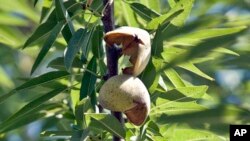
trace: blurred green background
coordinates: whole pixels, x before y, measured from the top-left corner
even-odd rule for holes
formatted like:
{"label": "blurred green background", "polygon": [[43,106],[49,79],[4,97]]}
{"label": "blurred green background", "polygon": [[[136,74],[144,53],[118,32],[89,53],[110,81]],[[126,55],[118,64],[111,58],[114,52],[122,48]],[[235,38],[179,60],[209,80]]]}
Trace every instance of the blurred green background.
{"label": "blurred green background", "polygon": [[[42,1],[39,1],[36,7],[33,6],[33,0],[2,0],[0,6],[0,95],[4,94],[23,83],[23,81],[30,77],[30,72],[35,58],[39,51],[39,46],[35,45],[22,50],[22,46],[27,39],[36,28],[38,26],[41,10]],[[219,59],[213,60],[208,62],[204,62],[198,65],[200,69],[216,79],[214,81],[207,81],[191,73],[179,71],[183,78],[194,84],[209,84],[209,89],[208,93],[214,97],[219,104],[235,104],[250,110],[250,53],[250,31],[248,27],[248,30],[239,36],[236,43],[230,44],[225,48],[229,48],[228,55],[220,54]],[[220,27],[220,25],[231,26],[250,25],[250,0],[197,0],[191,12],[190,16],[183,29],[183,33],[192,31],[193,28],[198,29],[213,27]],[[3,139],[10,141],[32,141],[39,140],[40,133],[44,128],[48,129],[49,128],[53,129],[58,120],[52,119],[40,120],[18,129],[12,131]],[[45,90],[44,89],[25,90],[12,97],[0,105],[0,122],[2,121],[14,113],[27,102],[36,97]],[[52,50],[49,54],[44,62],[38,70],[32,75],[35,76],[51,70],[51,68],[46,68],[48,61],[60,55],[64,50]],[[161,0],[163,9],[166,7],[166,12],[168,8],[166,0]],[[56,46],[61,46],[64,44],[60,40],[56,42]],[[231,50],[235,52],[230,52]]]}

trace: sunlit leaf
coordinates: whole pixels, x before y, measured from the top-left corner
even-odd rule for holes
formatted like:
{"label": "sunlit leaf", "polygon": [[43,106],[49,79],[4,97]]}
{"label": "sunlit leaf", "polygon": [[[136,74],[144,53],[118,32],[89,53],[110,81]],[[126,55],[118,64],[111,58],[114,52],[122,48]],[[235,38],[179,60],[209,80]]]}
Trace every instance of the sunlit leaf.
{"label": "sunlit leaf", "polygon": [[162,64],[162,60],[161,59],[157,59],[153,57],[152,58],[149,62],[145,70],[141,75],[140,78],[148,89],[150,93],[153,93],[156,89],[158,85],[158,82],[160,75],[161,74],[157,73],[156,72],[161,69]]}
{"label": "sunlit leaf", "polygon": [[228,54],[236,56],[241,56],[239,54],[233,51],[226,48],[224,48],[220,47],[222,48],[217,48],[213,50],[212,51],[220,53]]}
{"label": "sunlit leaf", "polygon": [[138,24],[135,18],[133,10],[130,8],[129,4],[122,1],[120,2],[121,6],[122,9],[119,10],[123,11],[122,14],[123,17],[124,15],[124,18],[128,26],[138,27]]}
{"label": "sunlit leaf", "polygon": [[95,128],[100,128],[105,130],[121,138],[125,138],[125,131],[123,127],[119,121],[113,116],[108,114],[90,114],[86,113],[85,115],[91,117],[96,124],[91,124],[91,122],[89,126],[91,127],[95,125],[97,125],[99,126]]}
{"label": "sunlit leaf", "polygon": [[145,20],[148,21],[152,20],[152,18],[155,18],[161,15],[151,9],[142,4],[135,2],[134,3],[130,3],[130,6],[134,11],[136,13],[140,16]]}
{"label": "sunlit leaf", "polygon": [[151,53],[153,57],[154,56],[161,58],[161,54],[163,51],[163,42],[162,33],[163,27],[161,26],[159,26],[156,31],[154,38],[152,42],[152,49]]}
{"label": "sunlit leaf", "polygon": [[171,21],[172,20],[184,11],[183,10],[181,7],[177,7],[172,9],[167,13],[165,14],[153,19],[147,24],[146,28],[149,29],[153,29],[151,30],[155,29],[153,30],[157,29],[158,26]]}
{"label": "sunlit leaf", "polygon": [[164,72],[165,74],[171,82],[175,87],[185,87],[185,85],[178,73],[173,69],[170,68],[170,69],[165,70]]}
{"label": "sunlit leaf", "polygon": [[183,26],[185,22],[188,17],[191,10],[194,2],[196,0],[180,0],[178,1],[170,0],[168,1],[171,8],[174,9],[178,7],[179,9],[179,7],[184,9],[183,13],[182,13],[176,17],[176,18],[171,21],[172,24],[178,27]]}
{"label": "sunlit leaf", "polygon": [[42,138],[51,140],[56,139],[56,140],[61,139],[67,140],[71,139],[72,133],[72,131],[45,131],[41,133],[41,136]]}
{"label": "sunlit leaf", "polygon": [[[205,107],[200,105],[195,102],[183,102],[169,101],[159,98],[158,97],[157,106],[152,108],[150,116],[152,116],[152,118],[162,116],[163,114],[166,115],[178,115],[186,113],[191,113],[204,110],[206,109]],[[166,120],[162,121],[156,121],[159,123],[163,122],[168,123],[168,121]]]}
{"label": "sunlit leaf", "polygon": [[177,115],[168,115],[164,114],[159,117],[156,121],[160,124],[165,124],[166,122],[171,123],[184,123],[194,127],[199,127],[200,125],[204,125],[204,123],[208,124],[210,126],[210,130],[213,131],[221,131],[225,133],[228,133],[229,129],[229,124],[238,124],[242,123],[242,124],[247,122],[250,116],[250,115],[249,111],[243,108],[240,108],[236,106],[231,105],[225,106],[227,105],[219,105],[219,106],[209,109],[196,112],[183,114]]}
{"label": "sunlit leaf", "polygon": [[180,67],[188,71],[195,73],[195,74],[207,79],[213,81],[214,79],[203,72],[193,64],[189,62],[185,63],[184,63],[177,65]]}
{"label": "sunlit leaf", "polygon": [[221,137],[211,132],[205,131],[206,130],[184,129],[177,129],[179,128],[175,129],[174,133],[170,135],[170,134],[167,136],[169,141],[178,141],[176,140],[180,141],[195,140],[202,140],[219,141],[226,141],[227,139],[223,137]]}
{"label": "sunlit leaf", "polygon": [[151,0],[140,0],[140,3],[146,5],[144,6],[151,7],[149,8],[157,12],[161,12],[161,2],[158,0],[153,1]]}

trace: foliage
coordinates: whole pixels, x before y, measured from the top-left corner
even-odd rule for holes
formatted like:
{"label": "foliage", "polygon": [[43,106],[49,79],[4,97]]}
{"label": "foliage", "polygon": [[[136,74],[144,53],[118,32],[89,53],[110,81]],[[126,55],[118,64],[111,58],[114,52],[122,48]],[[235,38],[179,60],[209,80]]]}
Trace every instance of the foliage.
{"label": "foliage", "polygon": [[[56,139],[87,140],[111,140],[114,135],[130,140],[134,139],[141,140],[168,140],[172,141],[199,140],[227,140],[229,124],[247,124],[250,116],[249,106],[243,101],[236,105],[224,100],[228,97],[226,90],[220,86],[215,74],[218,69],[231,68],[239,68],[244,69],[249,68],[248,60],[249,56],[249,40],[249,16],[239,15],[235,17],[229,12],[242,13],[249,8],[246,1],[220,1],[170,0],[166,1],[160,0],[115,0],[115,22],[117,27],[125,25],[139,27],[148,31],[152,37],[152,56],[148,65],[144,72],[139,76],[149,90],[151,98],[151,112],[145,124],[141,127],[137,127],[127,122],[124,127],[106,110],[99,109],[97,99],[99,90],[107,70],[105,62],[103,39],[103,29],[101,21],[102,12],[105,7],[100,0],[96,0],[88,7],[85,0],[70,0],[66,1],[60,0],[33,0],[31,5],[28,0],[14,2],[4,1],[0,9],[0,25],[1,34],[0,39],[1,52],[0,79],[0,102],[6,109],[1,108],[0,138],[7,139],[10,132],[19,132],[16,129],[35,121],[42,121],[41,138],[52,140]],[[211,8],[223,5],[228,12],[220,11],[216,14],[211,13]],[[242,86],[245,93],[249,93],[249,79]],[[27,60],[32,60],[29,67]],[[18,75],[18,79],[10,78]],[[119,66],[124,65],[121,60]],[[29,59],[21,60],[25,57]]]}

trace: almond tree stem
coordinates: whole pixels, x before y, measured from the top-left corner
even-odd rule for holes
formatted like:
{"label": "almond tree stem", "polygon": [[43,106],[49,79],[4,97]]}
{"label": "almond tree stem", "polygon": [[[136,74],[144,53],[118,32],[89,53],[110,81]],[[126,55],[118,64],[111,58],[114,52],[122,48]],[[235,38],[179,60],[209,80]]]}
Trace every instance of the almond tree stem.
{"label": "almond tree stem", "polygon": [[[103,12],[102,23],[103,21],[104,31],[105,33],[110,31],[114,30],[115,27],[114,22],[114,1],[112,0],[103,0],[103,4],[105,8]],[[109,78],[118,74],[118,68],[119,50],[114,46],[106,46],[107,65],[108,69],[108,78]],[[113,114],[120,122],[124,127],[124,120],[121,112],[112,112],[112,116]],[[124,140],[116,136],[113,136],[113,141],[122,141]]]}

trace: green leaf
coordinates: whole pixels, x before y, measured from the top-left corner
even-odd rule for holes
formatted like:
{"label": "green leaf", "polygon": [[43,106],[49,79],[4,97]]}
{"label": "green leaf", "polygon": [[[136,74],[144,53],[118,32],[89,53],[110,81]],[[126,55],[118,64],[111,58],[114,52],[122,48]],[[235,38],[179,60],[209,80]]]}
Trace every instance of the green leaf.
{"label": "green leaf", "polygon": [[91,117],[96,124],[97,125],[93,124],[90,123],[89,127],[98,126],[95,128],[100,128],[105,130],[111,133],[112,134],[117,136],[121,138],[125,138],[126,133],[123,127],[119,121],[113,116],[109,114],[91,114],[85,113],[85,115]]}
{"label": "green leaf", "polygon": [[98,59],[102,59],[104,56],[104,50],[102,44],[103,34],[103,30],[101,26],[97,26],[93,34],[92,41],[92,51],[94,56]]}
{"label": "green leaf", "polygon": [[214,81],[214,79],[203,72],[193,64],[190,62],[186,62],[188,63],[183,63],[178,65],[178,67],[180,67],[188,71],[193,72],[193,73],[209,80]]}
{"label": "green leaf", "polygon": [[45,131],[41,133],[41,137],[44,139],[51,140],[57,140],[59,139],[70,140],[72,135],[72,131]]}
{"label": "green leaf", "polygon": [[84,38],[83,42],[84,42],[83,46],[81,47],[82,53],[82,57],[86,59],[88,58],[89,50],[91,46],[92,37],[93,33],[95,30],[95,26],[94,26],[89,30],[87,30],[85,35]]}
{"label": "green leaf", "polygon": [[175,115],[169,115],[163,114],[158,118],[156,120],[157,123],[161,124],[172,123],[176,123],[180,124],[183,123],[187,124],[192,127],[197,128],[204,126],[204,123],[208,124],[209,126],[210,131],[218,132],[219,131],[226,134],[229,130],[229,124],[236,124],[245,123],[249,121],[250,113],[248,110],[241,107],[239,107],[231,105],[220,105],[210,109],[204,110],[196,112],[183,114]]}
{"label": "green leaf", "polygon": [[137,27],[138,27],[138,23],[135,18],[133,10],[131,8],[128,3],[122,2],[124,1],[118,2],[117,0],[118,4],[121,4],[121,8],[123,9],[118,9],[122,11],[122,15],[124,18],[128,26]]}
{"label": "green leaf", "polygon": [[35,31],[28,39],[25,43],[23,47],[24,48],[25,48],[31,44],[32,43],[42,38],[43,38],[49,34],[53,28],[55,28],[56,23],[52,21],[48,21],[40,25],[39,26]]}
{"label": "green leaf", "polygon": [[203,97],[206,92],[208,88],[207,86],[192,86],[188,87],[182,87],[173,89],[163,93],[158,94],[158,98],[159,97],[172,101],[194,101],[198,99]]}
{"label": "green leaf", "polygon": [[162,33],[163,27],[161,26],[159,26],[156,31],[155,35],[152,42],[152,56],[155,56],[159,58],[163,58],[161,56],[161,54],[163,51],[163,42]]}
{"label": "green leaf", "polygon": [[47,15],[50,11],[51,5],[52,7],[53,1],[51,0],[44,0],[43,3],[41,14],[40,19],[40,23],[42,23],[44,19],[45,19]]}
{"label": "green leaf", "polygon": [[[150,117],[154,118],[155,117],[160,117],[160,119],[162,115],[183,115],[185,113],[191,113],[204,110],[205,109],[206,109],[205,107],[200,105],[195,102],[183,102],[169,101],[165,99],[158,98],[156,102],[156,104],[157,106],[152,108],[151,110]],[[166,120],[161,120],[159,121],[157,120],[158,123],[162,124],[163,121],[165,124],[169,122]]]}
{"label": "green leaf", "polygon": [[35,61],[32,67],[31,74],[33,74],[33,73],[41,62],[45,56],[48,52],[50,48],[51,48],[55,41],[57,37],[64,25],[64,22],[59,22],[52,30],[48,38],[45,42]]}
{"label": "green leaf", "polygon": [[52,71],[54,72],[49,72],[40,76],[34,78],[28,81],[20,86],[16,88],[8,94],[2,95],[0,98],[0,103],[1,103],[8,98],[14,94],[15,94],[16,91],[18,91],[29,88],[39,85],[61,78],[69,75],[69,73],[64,71]]}
{"label": "green leaf", "polygon": [[0,133],[8,132],[9,131],[20,127],[43,118],[47,118],[56,115],[54,114],[59,114],[62,110],[62,105],[58,104],[51,103],[47,104],[43,104],[33,109],[24,115],[23,115],[20,117],[14,117],[14,115],[10,118],[0,124]]}
{"label": "green leaf", "polygon": [[84,113],[86,113],[91,107],[91,102],[89,98],[85,98],[83,99],[77,103],[76,107],[75,108],[75,119],[77,123],[77,127],[78,126],[81,128],[87,128],[87,125]]}
{"label": "green leaf", "polygon": [[178,129],[178,128],[174,130],[173,134],[171,134],[167,135],[169,141],[185,141],[189,140],[188,141],[198,140],[202,141],[200,140],[219,141],[226,141],[226,138],[221,137],[211,132],[205,131],[207,130],[190,129]]}
{"label": "green leaf", "polygon": [[212,51],[220,53],[229,54],[229,55],[240,56],[239,54],[233,51],[226,48],[218,47],[220,48],[217,48],[213,50]]}
{"label": "green leaf", "polygon": [[164,71],[165,74],[174,86],[178,88],[179,87],[185,87],[185,83],[184,83],[179,75],[174,69],[171,68]]}
{"label": "green leaf", "polygon": [[[221,35],[217,37],[210,38],[196,45],[190,49],[184,52],[179,54],[178,57],[175,57],[164,66],[161,71],[163,71],[163,70],[174,66],[174,65],[182,63],[184,61],[186,62],[196,57],[205,56],[203,55],[209,52],[209,51],[221,46],[222,46],[227,43],[235,41],[235,40],[241,32],[242,32],[247,28],[245,27],[238,27],[236,28],[231,28],[229,31],[225,32],[223,36]],[[167,55],[162,55],[165,56]]]}
{"label": "green leaf", "polygon": [[87,31],[81,28],[80,29],[76,31],[70,40],[68,44],[64,58],[64,63],[67,70],[70,71],[71,67],[76,55],[79,51],[82,46],[84,46],[85,42],[86,34]]}
{"label": "green leaf", "polygon": [[187,34],[185,34],[181,36],[171,39],[171,40],[170,44],[175,45],[189,46],[193,46],[198,44],[202,42],[203,40],[207,39],[211,39],[217,37],[219,37],[236,33],[241,31],[245,29],[247,27],[242,26],[240,27],[224,28],[220,28],[204,29]]}
{"label": "green leaf", "polygon": [[65,21],[66,23],[65,27],[63,29],[62,33],[66,41],[69,42],[71,38],[74,33],[74,27],[69,14],[64,5],[62,0],[57,0],[55,1],[55,5],[56,9],[55,7],[57,18],[57,19],[60,23],[60,21]]}
{"label": "green leaf", "polygon": [[136,13],[145,20],[148,21],[152,20],[152,19],[157,17],[161,15],[151,9],[142,4],[135,2],[134,3],[130,3],[130,7],[132,8],[135,13]]}
{"label": "green leaf", "polygon": [[3,68],[3,67],[0,66],[0,88],[4,90],[6,89],[6,90],[11,88],[11,90],[14,86],[14,84],[8,74]]}
{"label": "green leaf", "polygon": [[156,89],[158,85],[159,77],[160,79],[160,74],[155,72],[161,69],[162,64],[162,60],[161,59],[157,59],[153,57],[152,58],[149,62],[143,73],[141,74],[140,78],[143,82],[144,84],[148,89],[150,93],[153,93]]}
{"label": "green leaf", "polygon": [[[57,58],[56,58],[50,62],[48,62],[50,63],[46,66],[49,67],[61,70],[65,70],[65,66],[64,61],[65,58],[63,57],[59,57]],[[77,68],[82,68],[83,63],[82,62],[79,58],[80,57],[75,57],[72,63],[72,66],[70,67]]]}
{"label": "green leaf", "polygon": [[39,0],[34,0],[34,7],[35,7],[38,1]]}
{"label": "green leaf", "polygon": [[150,0],[140,0],[140,3],[148,7],[154,11],[161,12],[161,2],[158,0],[154,1]]}
{"label": "green leaf", "polygon": [[149,29],[153,30],[157,29],[159,25],[163,25],[165,23],[169,22],[179,15],[183,12],[183,9],[181,7],[177,7],[172,9],[167,13],[165,14],[153,19],[147,24],[146,28]]}
{"label": "green leaf", "polygon": [[26,105],[17,112],[14,114],[9,118],[1,124],[1,130],[5,130],[5,128],[9,128],[7,127],[16,121],[14,120],[19,120],[17,119],[21,118],[32,111],[33,110],[42,104],[46,102],[53,97],[66,90],[68,88],[65,86],[58,88],[34,100]]}
{"label": "green leaf", "polygon": [[173,9],[179,8],[183,8],[184,10],[183,12],[170,22],[174,25],[178,27],[183,26],[190,13],[191,10],[194,2],[194,0],[180,0],[178,2],[174,3],[173,2],[175,1],[167,1],[170,3],[170,7]]}
{"label": "green leaf", "polygon": [[[86,71],[83,76],[82,80],[82,84],[80,90],[80,100],[86,97],[91,95],[95,88],[96,78],[97,80],[96,75],[95,75],[91,73]],[[93,56],[89,63],[87,67],[87,69],[94,73],[96,73],[97,68],[97,64],[95,56],[94,58]]]}

